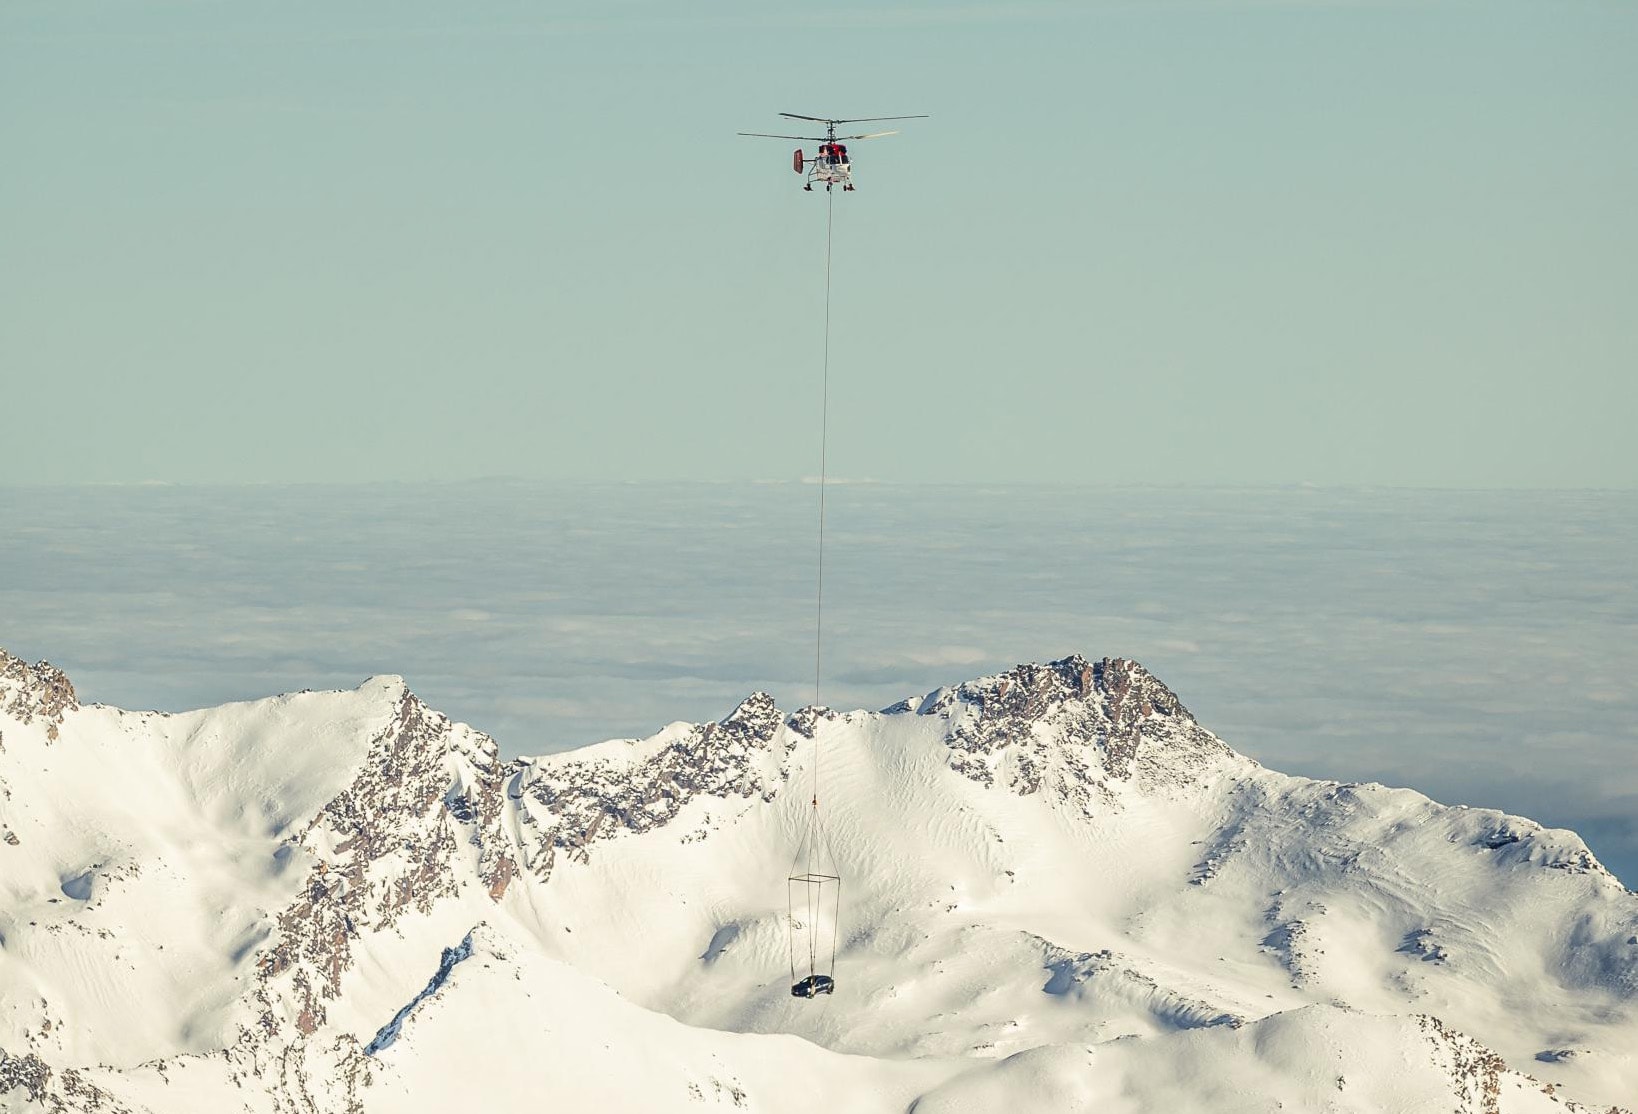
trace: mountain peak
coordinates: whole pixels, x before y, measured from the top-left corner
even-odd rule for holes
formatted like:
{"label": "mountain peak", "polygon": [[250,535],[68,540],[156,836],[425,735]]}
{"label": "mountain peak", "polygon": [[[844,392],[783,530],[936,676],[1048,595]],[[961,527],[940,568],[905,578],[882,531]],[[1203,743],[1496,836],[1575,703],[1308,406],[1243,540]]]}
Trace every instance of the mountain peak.
{"label": "mountain peak", "polygon": [[978,702],[989,709],[1039,718],[1055,707],[1077,701],[1100,702],[1112,720],[1126,724],[1150,715],[1193,719],[1173,692],[1137,661],[1109,656],[1093,661],[1077,653],[1045,664],[1023,663],[1001,674],[968,682],[956,689],[958,696]]}
{"label": "mountain peak", "polygon": [[395,930],[403,919],[430,914],[437,902],[458,898],[463,891],[463,864],[469,862],[493,901],[502,897],[515,869],[499,827],[505,771],[494,740],[426,706],[397,675],[383,675],[366,681],[359,691],[384,694],[395,702],[391,719],[373,736],[350,784],[328,802],[296,841],[309,855],[312,866],[300,898],[278,915],[276,937],[258,965],[268,1010],[260,1024],[269,1029],[277,1028],[272,1002],[283,998],[286,1019],[308,1035],[327,1020],[326,1001],[340,995],[342,975],[353,967],[354,943],[364,931]]}
{"label": "mountain peak", "polygon": [[758,690],[746,697],[734,710],[717,722],[715,727],[749,735],[764,742],[771,740],[781,721],[781,714],[772,696],[766,692]]}
{"label": "mountain peak", "polygon": [[[1011,754],[1009,784],[1020,793],[1039,790],[1045,767],[1060,761],[1067,748],[1076,782],[1102,781],[1074,754],[1086,748],[1095,752],[1102,774],[1117,780],[1188,780],[1211,759],[1235,753],[1198,724],[1174,693],[1138,662],[1113,656],[1094,660],[1075,654],[1043,664],[1022,663],[1010,670],[929,694],[913,707],[919,715],[946,715],[952,722],[945,741],[956,753],[950,765],[972,779],[991,784],[999,756]],[[887,711],[911,711],[908,701]]]}
{"label": "mountain peak", "polygon": [[358,686],[357,691],[365,693],[385,695],[397,699],[410,692],[409,685],[403,676],[396,674],[376,674],[370,676]]}

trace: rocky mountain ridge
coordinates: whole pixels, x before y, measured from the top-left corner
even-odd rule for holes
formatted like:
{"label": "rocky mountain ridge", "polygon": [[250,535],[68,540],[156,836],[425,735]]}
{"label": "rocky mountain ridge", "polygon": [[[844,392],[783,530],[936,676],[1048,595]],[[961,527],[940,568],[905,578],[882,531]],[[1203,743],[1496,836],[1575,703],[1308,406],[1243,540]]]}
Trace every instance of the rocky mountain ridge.
{"label": "rocky mountain ridge", "polygon": [[[639,1023],[806,1036],[801,1063],[838,1051],[924,1049],[917,1072],[956,1079],[1036,1049],[1108,1044],[1258,1026],[1313,1003],[1416,1018],[1448,1063],[1455,1110],[1495,1110],[1503,1092],[1616,1102],[1638,1072],[1617,1050],[1638,1022],[1638,906],[1573,835],[1483,810],[1446,809],[1408,791],[1284,778],[1237,754],[1197,723],[1171,690],[1133,661],[1074,656],[944,688],[877,713],[783,712],[757,692],[721,720],[540,758],[503,761],[493,740],[428,708],[397,678],[376,678],[352,693],[290,697],[170,717],[79,705],[66,676],[0,653],[0,774],[24,795],[6,797],[0,951],[0,1096],[62,1111],[420,1109],[411,1098],[385,1098],[429,1054],[417,1034],[476,986],[535,1017],[516,989],[592,973],[618,1002],[581,987],[588,1012],[639,1010]],[[830,1013],[794,1013],[779,974],[783,916],[766,902],[808,803],[801,779],[815,745],[831,754],[834,838],[855,894],[843,961],[872,995]],[[73,802],[110,767],[160,797],[186,784],[209,854],[176,856],[178,818],[146,816],[118,784]],[[94,1003],[165,993],[174,1036],[129,1037],[130,1013]],[[963,1003],[919,1038],[906,1029],[939,1010],[892,1006],[882,993]],[[214,886],[234,893],[219,934],[187,904]],[[932,842],[904,842],[892,810],[925,816]],[[740,1089],[760,1109],[796,1109],[775,1092]],[[1523,1008],[1543,1016],[1522,1034],[1497,1021]],[[1373,957],[1358,970],[1336,958],[1340,940]],[[1523,1061],[1558,1081],[1522,1085]],[[892,1035],[847,1017],[897,1018]],[[516,967],[514,985],[490,986],[500,966]],[[1326,1017],[1314,1032],[1355,1024]]]}

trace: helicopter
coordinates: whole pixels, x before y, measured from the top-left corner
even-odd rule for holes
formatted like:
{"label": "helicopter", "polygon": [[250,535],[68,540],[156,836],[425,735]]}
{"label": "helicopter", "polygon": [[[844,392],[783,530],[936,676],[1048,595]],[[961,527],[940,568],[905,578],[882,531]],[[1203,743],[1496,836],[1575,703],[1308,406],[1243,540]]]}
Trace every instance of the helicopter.
{"label": "helicopter", "polygon": [[825,124],[827,131],[826,137],[775,135],[764,133],[736,133],[743,136],[790,139],[819,143],[817,154],[808,157],[801,148],[796,149],[792,158],[793,171],[800,174],[807,170],[804,190],[812,192],[815,181],[824,183],[827,192],[839,184],[846,193],[855,189],[851,179],[851,164],[845,141],[872,139],[897,134],[897,130],[837,137],[837,125],[850,123],[894,121],[929,117],[925,114],[893,117],[841,119],[822,118],[781,112],[782,117]]}

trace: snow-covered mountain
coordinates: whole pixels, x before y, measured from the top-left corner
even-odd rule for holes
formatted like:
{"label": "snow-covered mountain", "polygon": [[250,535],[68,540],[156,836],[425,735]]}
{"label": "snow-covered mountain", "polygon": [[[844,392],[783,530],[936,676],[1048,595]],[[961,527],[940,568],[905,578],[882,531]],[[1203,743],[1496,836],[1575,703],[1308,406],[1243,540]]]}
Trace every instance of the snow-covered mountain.
{"label": "snow-covered mountain", "polygon": [[[1412,791],[1314,781],[1272,773],[1220,742],[1156,679],[1130,660],[1065,658],[915,697],[882,712],[782,711],[756,693],[721,721],[507,763],[489,738],[426,707],[398,677],[375,677],[351,692],[304,693],[176,715],[80,704],[62,672],[0,654],[0,1109],[174,1114],[449,1111],[511,1101],[565,1110],[916,1111],[1564,1111],[1638,1107],[1638,904],[1573,834],[1488,810],[1443,807]],[[836,993],[810,1001],[790,996],[785,879],[808,820],[816,754],[829,849],[843,882]]]}

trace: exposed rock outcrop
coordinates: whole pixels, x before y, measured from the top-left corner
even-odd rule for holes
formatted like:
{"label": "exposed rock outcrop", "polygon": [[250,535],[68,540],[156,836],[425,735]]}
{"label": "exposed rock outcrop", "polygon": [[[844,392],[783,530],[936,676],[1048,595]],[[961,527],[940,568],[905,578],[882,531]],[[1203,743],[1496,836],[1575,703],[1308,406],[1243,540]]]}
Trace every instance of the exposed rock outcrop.
{"label": "exposed rock outcrop", "polygon": [[26,725],[37,721],[44,722],[47,740],[54,741],[58,738],[60,725],[65,714],[79,706],[72,683],[62,671],[44,661],[31,664],[0,649],[0,709],[18,722]]}
{"label": "exposed rock outcrop", "polygon": [[1234,753],[1196,722],[1175,695],[1143,667],[1127,659],[1107,658],[1094,662],[1075,655],[1043,665],[1026,663],[1000,675],[969,682],[921,704],[920,713],[951,715],[952,726],[945,740],[952,751],[951,766],[972,780],[991,785],[1005,758],[1005,785],[1022,795],[1038,792],[1050,782],[1062,793],[1087,805],[1109,778],[1185,782],[1210,760]]}

